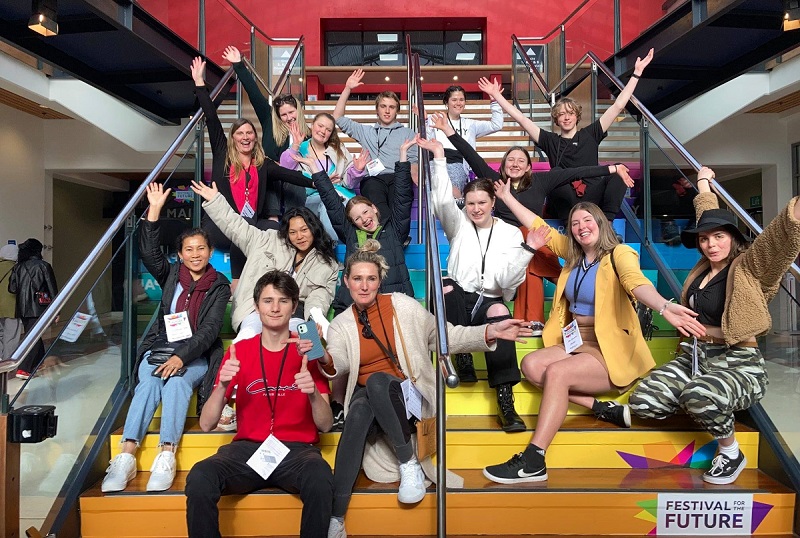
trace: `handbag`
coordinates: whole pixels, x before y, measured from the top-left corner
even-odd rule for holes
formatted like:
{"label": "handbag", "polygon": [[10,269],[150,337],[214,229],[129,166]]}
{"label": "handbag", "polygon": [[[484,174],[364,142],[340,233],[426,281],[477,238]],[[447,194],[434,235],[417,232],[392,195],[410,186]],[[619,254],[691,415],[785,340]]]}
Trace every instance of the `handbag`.
{"label": "handbag", "polygon": [[[653,330],[658,330],[658,327],[653,325],[653,311],[648,307],[634,298],[633,297],[629,297],[631,304],[635,311],[645,340],[652,340]],[[612,267],[616,276],[619,282],[619,274],[616,267],[614,255],[615,247],[610,254]]]}
{"label": "handbag", "polygon": [[[437,417],[424,418],[416,423],[417,433],[417,457],[419,461],[434,456],[437,450]],[[394,304],[392,305],[394,317],[404,354],[408,358],[410,357],[407,351],[402,330],[400,326]],[[412,372],[410,372],[412,382],[416,379]],[[411,362],[407,358],[409,369],[411,369]]]}
{"label": "handbag", "polygon": [[50,295],[49,292],[45,291],[36,291],[35,294],[35,299],[40,306],[46,306],[52,303],[52,299]]}
{"label": "handbag", "polygon": [[163,364],[173,356],[177,344],[169,342],[164,338],[163,339],[160,334],[158,338],[149,349],[149,354],[146,359],[149,365],[158,366]]}

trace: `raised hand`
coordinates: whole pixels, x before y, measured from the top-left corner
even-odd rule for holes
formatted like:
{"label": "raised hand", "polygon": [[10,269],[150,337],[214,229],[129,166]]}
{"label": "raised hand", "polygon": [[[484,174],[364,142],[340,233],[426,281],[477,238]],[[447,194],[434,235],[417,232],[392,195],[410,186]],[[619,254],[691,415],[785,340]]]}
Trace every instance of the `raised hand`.
{"label": "raised hand", "polygon": [[295,384],[302,393],[312,395],[316,390],[316,385],[308,369],[308,360],[304,355],[303,357],[300,371],[295,376]]}
{"label": "raised hand", "polygon": [[506,319],[499,322],[488,324],[486,332],[488,340],[500,339],[522,343],[527,342],[522,338],[532,336],[533,332],[528,321],[516,319]]}
{"label": "raised hand", "polygon": [[205,183],[199,182],[193,180],[191,184],[191,189],[197,194],[201,196],[204,200],[208,201],[212,201],[216,197],[219,192],[214,181],[209,188]]}
{"label": "raised hand", "polygon": [[407,162],[407,155],[408,149],[416,143],[414,138],[405,140],[401,145],[399,155],[400,155],[399,160],[401,162]]}
{"label": "raised hand", "polygon": [[171,189],[169,188],[165,190],[163,189],[163,185],[158,183],[150,183],[147,187],[147,198],[151,208],[157,208],[159,211],[165,204],[168,199]]}
{"label": "raised hand", "polygon": [[319,161],[308,156],[304,157],[299,154],[291,154],[291,156],[295,161],[299,163],[307,166],[312,173],[316,173],[321,171],[321,169]]}
{"label": "raised hand", "polygon": [[543,225],[533,230],[529,231],[526,237],[526,242],[532,249],[537,250],[546,245],[550,237],[551,227]]}
{"label": "raised hand", "polygon": [[300,144],[304,141],[304,137],[300,130],[299,123],[300,120],[299,120],[288,123],[288,129],[291,135],[292,141],[292,145],[293,149],[298,150],[300,146]]}
{"label": "raised hand", "polygon": [[483,92],[489,95],[492,99],[496,99],[496,96],[500,96],[502,93],[502,86],[495,78],[491,82],[485,77],[481,77],[478,81],[478,88]]}
{"label": "raised hand", "polygon": [[235,46],[229,46],[225,48],[223,54],[223,58],[231,64],[241,62],[242,60],[240,51]]}
{"label": "raised hand", "polygon": [[494,181],[494,186],[496,197],[504,201],[511,197],[512,197],[510,181],[508,180],[499,179],[499,180]]}
{"label": "raised hand", "polygon": [[435,158],[444,158],[445,155],[444,150],[442,143],[435,139],[426,139],[417,134],[415,140],[416,143],[422,148],[432,152]]}
{"label": "raised hand", "polygon": [[347,88],[351,90],[363,85],[363,82],[361,82],[364,76],[364,71],[361,69],[356,69],[348,78],[345,84]]}
{"label": "raised hand", "polygon": [[628,167],[622,164],[615,165],[616,169],[615,173],[623,180],[627,187],[633,188],[635,184],[634,180],[630,176]]}
{"label": "raised hand", "polygon": [[453,127],[447,117],[444,113],[433,113],[429,117],[434,127],[442,131],[446,136],[450,136],[456,133]]}
{"label": "raised hand", "polygon": [[634,70],[634,74],[640,76],[645,68],[647,67],[652,60],[654,55],[654,50],[655,49],[651,48],[646,56],[642,58],[637,57],[635,64]]}
{"label": "raised hand", "polygon": [[370,159],[369,151],[364,147],[361,152],[358,156],[353,159],[353,166],[356,170],[363,171]]}
{"label": "raised hand", "polygon": [[206,63],[200,56],[194,58],[190,67],[192,79],[193,79],[197,87],[201,87],[205,86],[205,81],[204,77],[206,65]]}
{"label": "raised hand", "polygon": [[235,378],[239,371],[240,367],[240,362],[237,360],[236,355],[235,345],[230,346],[230,355],[227,361],[224,362],[219,371],[219,384],[226,388],[231,381]]}

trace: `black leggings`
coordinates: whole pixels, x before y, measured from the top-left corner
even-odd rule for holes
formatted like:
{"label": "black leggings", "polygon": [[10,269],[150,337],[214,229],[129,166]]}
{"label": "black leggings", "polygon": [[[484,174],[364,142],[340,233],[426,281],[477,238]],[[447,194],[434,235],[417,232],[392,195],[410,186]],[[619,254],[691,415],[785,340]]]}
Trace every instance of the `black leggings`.
{"label": "black leggings", "polygon": [[[384,433],[395,450],[398,461],[404,464],[413,457],[411,438],[411,426],[407,417],[401,385],[402,380],[385,372],[378,372],[369,376],[365,386],[357,386],[350,400],[343,431],[337,449],[335,462],[333,516],[341,517],[345,515],[352,495],[352,491],[361,466],[365,445],[370,434],[379,430]],[[354,371],[349,375],[357,375]]]}
{"label": "black leggings", "polygon": [[[45,348],[42,339],[39,338],[20,364],[18,369],[28,373],[33,373],[34,369],[38,367],[45,356]],[[26,337],[39,318],[37,317],[22,317],[22,323]]]}
{"label": "black leggings", "polygon": [[[487,311],[493,304],[504,304],[503,297],[489,297],[485,296],[473,319],[470,319],[472,310],[478,299],[479,295],[473,292],[465,292],[452,278],[444,278],[442,287],[453,286],[452,291],[445,293],[444,298],[447,317],[447,321],[455,325],[468,326],[475,326],[510,318],[510,315],[503,316],[487,317]],[[489,384],[492,388],[502,384],[518,384],[521,378],[517,360],[515,342],[497,339],[496,350],[485,352]]]}

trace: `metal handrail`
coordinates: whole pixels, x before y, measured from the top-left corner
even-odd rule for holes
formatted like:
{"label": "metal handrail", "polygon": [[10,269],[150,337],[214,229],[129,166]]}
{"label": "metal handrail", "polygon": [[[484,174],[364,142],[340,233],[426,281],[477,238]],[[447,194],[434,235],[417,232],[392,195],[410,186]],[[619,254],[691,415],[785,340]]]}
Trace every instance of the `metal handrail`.
{"label": "metal handrail", "polygon": [[522,45],[516,35],[512,33],[512,45],[520,57],[523,63],[527,66],[529,73],[543,94],[548,97],[548,101],[552,99],[552,95],[544,79],[539,71],[535,68],[524,50]]}
{"label": "metal handrail", "polygon": [[[159,175],[187,137],[191,134],[193,130],[203,116],[203,109],[198,109],[176,138],[150,173],[109,227],[92,250],[76,270],[50,305],[27,334],[12,355],[11,360],[0,362],[0,375],[16,370],[20,363],[66,303],[86,276],[99,259],[102,252],[112,240],[114,236],[124,225],[126,220],[146,193],[147,186]],[[233,74],[232,68],[225,73],[211,93],[212,100],[216,98],[223,90]]]}
{"label": "metal handrail", "polygon": [[580,4],[560,23],[544,36],[538,37],[522,37],[518,39],[524,40],[539,41],[548,39],[552,35],[561,30],[563,31],[570,19],[574,17],[584,6],[592,0],[585,0]]}
{"label": "metal handrail", "polygon": [[245,22],[250,25],[252,29],[256,31],[262,35],[268,40],[278,42],[283,42],[294,41],[298,38],[275,38],[271,37],[262,30],[257,26],[230,0],[222,0],[234,9]]}
{"label": "metal handrail", "polygon": [[[272,91],[275,92],[279,91],[285,83],[288,78],[293,65],[303,47],[304,36],[301,35],[285,67]],[[301,100],[305,100],[305,95],[303,95]]]}

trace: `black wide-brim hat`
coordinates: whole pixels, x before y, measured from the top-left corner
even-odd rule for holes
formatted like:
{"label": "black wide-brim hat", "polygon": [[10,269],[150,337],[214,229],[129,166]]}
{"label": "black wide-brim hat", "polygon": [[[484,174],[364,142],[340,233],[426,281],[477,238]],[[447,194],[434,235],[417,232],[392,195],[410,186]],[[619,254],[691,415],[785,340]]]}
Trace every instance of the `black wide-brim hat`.
{"label": "black wide-brim hat", "polygon": [[697,234],[719,228],[723,228],[739,239],[743,243],[747,242],[746,238],[736,226],[734,214],[729,211],[722,209],[710,209],[703,212],[695,227],[686,229],[681,232],[681,241],[684,247],[692,249],[697,248]]}

